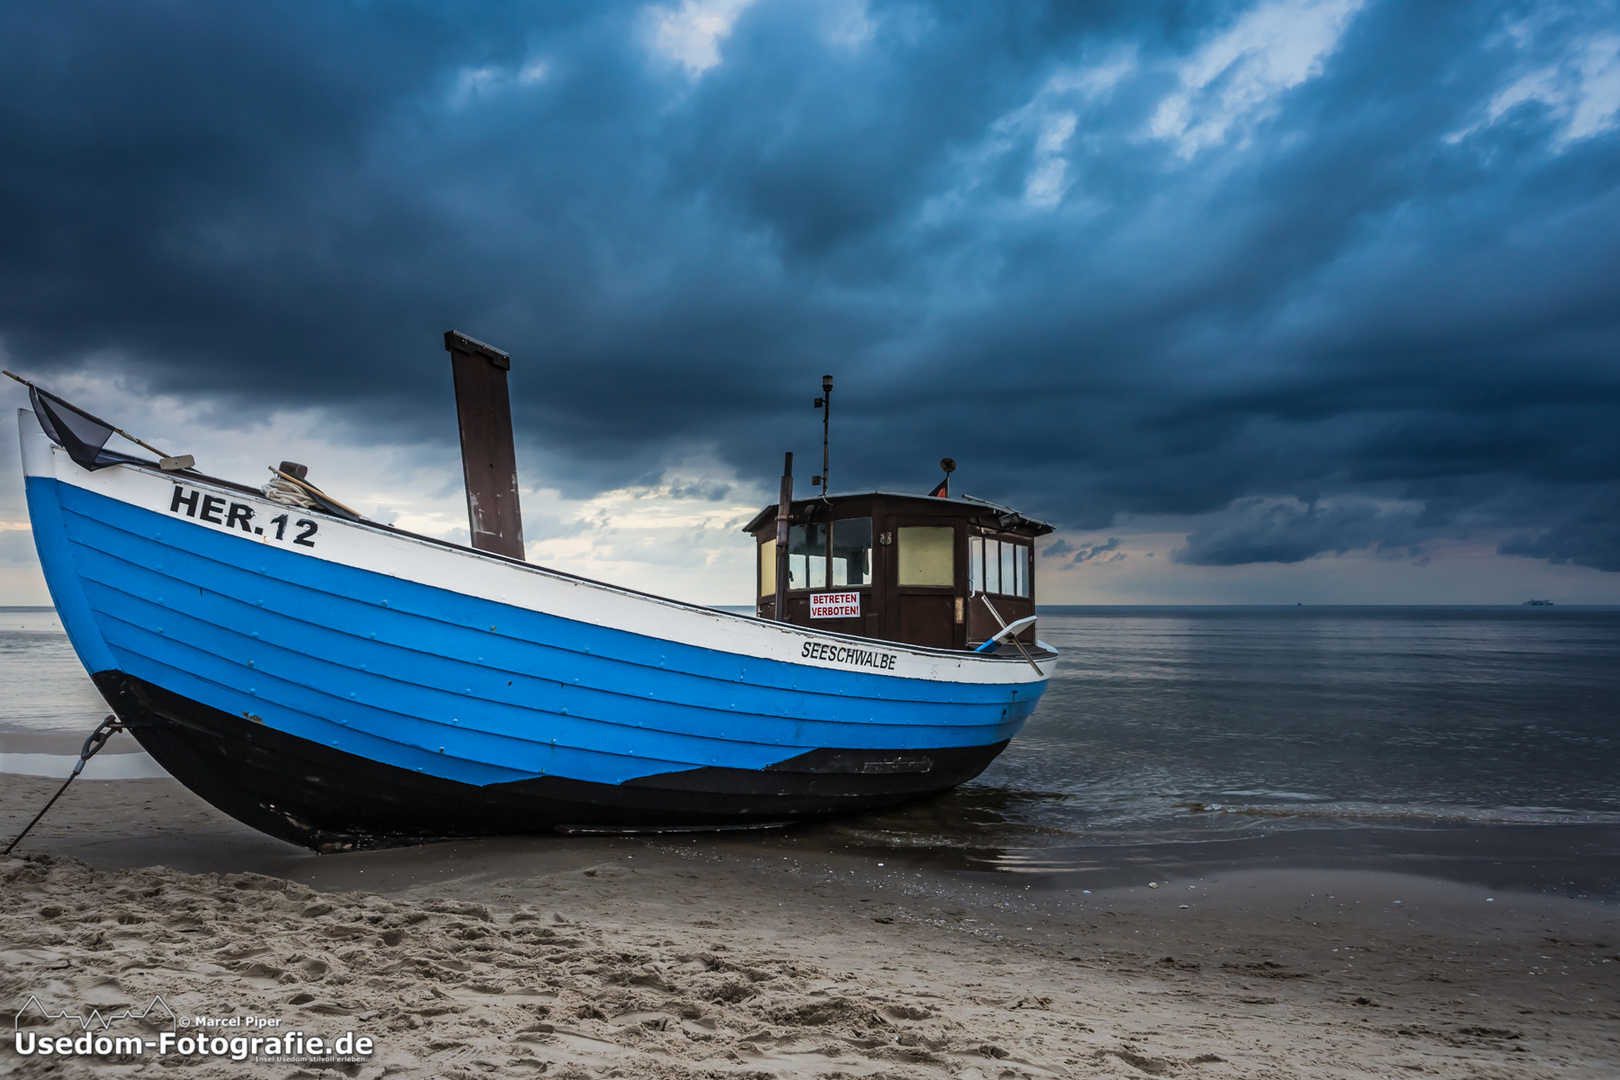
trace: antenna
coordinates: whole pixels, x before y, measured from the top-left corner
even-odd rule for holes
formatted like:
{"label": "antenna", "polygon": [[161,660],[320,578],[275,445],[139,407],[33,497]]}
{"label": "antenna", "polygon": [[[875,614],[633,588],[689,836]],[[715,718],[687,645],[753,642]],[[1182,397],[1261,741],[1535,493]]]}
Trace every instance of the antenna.
{"label": "antenna", "polygon": [[824,435],[823,440],[823,473],[812,478],[812,486],[820,486],[822,493],[822,499],[826,501],[828,490],[830,414],[830,396],[833,385],[833,376],[829,374],[822,377],[823,396],[815,398],[812,406],[823,410]]}

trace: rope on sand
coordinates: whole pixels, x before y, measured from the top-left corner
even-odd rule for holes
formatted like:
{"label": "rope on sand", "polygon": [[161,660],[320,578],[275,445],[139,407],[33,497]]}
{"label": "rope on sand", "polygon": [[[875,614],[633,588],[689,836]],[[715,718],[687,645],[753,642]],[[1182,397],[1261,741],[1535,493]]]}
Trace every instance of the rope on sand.
{"label": "rope on sand", "polygon": [[0,855],[9,855],[12,851],[41,819],[83,769],[88,760],[101,750],[112,735],[127,728],[113,714],[108,714],[86,740],[78,760],[69,777],[33,819]]}

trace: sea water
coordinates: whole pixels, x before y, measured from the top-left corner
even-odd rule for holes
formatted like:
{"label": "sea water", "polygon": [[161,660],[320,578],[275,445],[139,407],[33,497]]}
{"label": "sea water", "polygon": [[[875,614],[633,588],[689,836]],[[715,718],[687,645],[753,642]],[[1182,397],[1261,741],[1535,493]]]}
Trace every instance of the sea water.
{"label": "sea water", "polygon": [[109,711],[79,661],[54,609],[35,607],[0,607],[0,733],[16,732],[87,735]]}
{"label": "sea water", "polygon": [[[1452,858],[1464,844],[1482,864],[1560,865],[1558,880],[1620,891],[1620,608],[1524,607],[1092,607],[1040,609],[1039,635],[1063,654],[1043,700],[1023,732],[982,776],[954,792],[925,803],[820,828],[815,834],[832,843],[895,849],[1002,871],[1055,871],[1135,858],[1162,865],[1168,845],[1181,853],[1253,851],[1294,860],[1378,843],[1381,851]],[[0,609],[0,732],[87,733],[107,711],[49,609]]]}
{"label": "sea water", "polygon": [[1026,799],[1030,822],[1107,833],[1201,812],[1273,817],[1405,818],[1532,823],[1582,821],[1620,823],[1620,610],[1524,608],[1301,608],[1057,609],[1042,613],[1041,633],[1064,657],[1035,718],[982,782]]}
{"label": "sea water", "polygon": [[1041,609],[1038,634],[1063,655],[1037,712],[1003,755],[974,782],[928,803],[852,820],[835,827],[852,846],[914,848],[920,856],[1001,871],[1133,873],[1131,863],[1198,874],[1220,865],[1364,865],[1620,897],[1620,609],[1540,607],[1094,607]]}

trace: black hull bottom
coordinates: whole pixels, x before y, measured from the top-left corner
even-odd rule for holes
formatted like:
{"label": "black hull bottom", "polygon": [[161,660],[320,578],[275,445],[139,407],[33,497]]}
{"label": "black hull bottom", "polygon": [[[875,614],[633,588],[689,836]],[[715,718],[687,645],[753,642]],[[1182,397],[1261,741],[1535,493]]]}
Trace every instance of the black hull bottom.
{"label": "black hull bottom", "polygon": [[712,767],[652,776],[617,785],[547,777],[481,787],[418,773],[326,747],[223,712],[114,670],[92,676],[114,711],[153,758],[186,787],[232,817],[267,834],[322,852],[399,845],[456,837],[590,830],[617,831],[700,830],[779,825],[881,809],[947,790],[978,776],[1007,745],[1007,740],[981,747],[914,750],[817,749],[765,770]]}

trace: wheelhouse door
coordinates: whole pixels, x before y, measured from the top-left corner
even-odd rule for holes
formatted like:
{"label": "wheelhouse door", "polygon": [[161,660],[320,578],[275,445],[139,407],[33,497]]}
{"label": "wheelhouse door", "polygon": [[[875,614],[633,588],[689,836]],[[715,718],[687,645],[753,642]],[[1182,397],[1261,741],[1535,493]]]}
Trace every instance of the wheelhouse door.
{"label": "wheelhouse door", "polygon": [[965,641],[961,595],[965,563],[960,526],[935,519],[895,519],[892,536],[894,574],[893,594],[897,616],[892,623],[899,641],[938,648],[960,648]]}

